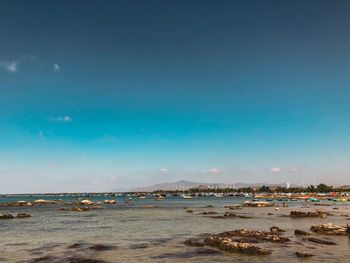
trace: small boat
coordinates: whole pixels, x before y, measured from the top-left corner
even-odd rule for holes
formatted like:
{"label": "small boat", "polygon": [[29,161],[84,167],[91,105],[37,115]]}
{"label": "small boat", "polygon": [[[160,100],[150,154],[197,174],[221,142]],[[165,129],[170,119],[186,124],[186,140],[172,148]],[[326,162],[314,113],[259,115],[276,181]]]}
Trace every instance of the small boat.
{"label": "small boat", "polygon": [[316,198],[312,197],[311,197],[307,199],[307,201],[316,202],[320,202],[320,200]]}
{"label": "small boat", "polygon": [[180,196],[184,199],[193,199],[193,196],[189,195],[182,194],[184,195]]}

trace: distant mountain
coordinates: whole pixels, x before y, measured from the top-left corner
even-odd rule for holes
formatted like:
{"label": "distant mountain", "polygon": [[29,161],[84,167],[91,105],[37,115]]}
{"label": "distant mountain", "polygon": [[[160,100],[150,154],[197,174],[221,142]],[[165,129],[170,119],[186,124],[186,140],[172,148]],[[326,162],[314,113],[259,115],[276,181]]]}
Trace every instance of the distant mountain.
{"label": "distant mountain", "polygon": [[[227,188],[236,188],[256,187],[260,187],[264,185],[271,187],[276,187],[280,186],[285,187],[286,183],[275,184],[259,183],[248,184],[246,183],[227,184],[219,183],[207,183],[193,182],[182,180],[180,180],[182,181],[157,184],[152,186],[144,187],[133,189],[133,191],[144,192],[150,192],[158,190],[186,190],[192,188]],[[290,187],[294,187],[296,185],[290,185]]]}

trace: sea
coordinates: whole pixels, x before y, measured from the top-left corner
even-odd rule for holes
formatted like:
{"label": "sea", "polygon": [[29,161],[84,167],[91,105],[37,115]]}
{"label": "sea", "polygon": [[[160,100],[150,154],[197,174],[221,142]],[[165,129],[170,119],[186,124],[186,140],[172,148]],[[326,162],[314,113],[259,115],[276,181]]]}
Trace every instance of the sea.
{"label": "sea", "polygon": [[[102,209],[81,212],[71,211],[61,211],[63,204],[36,205],[29,207],[0,207],[0,213],[29,213],[32,217],[0,220],[0,262],[15,262],[19,263],[30,262],[84,263],[121,262],[253,262],[261,263],[268,262],[350,262],[350,239],[345,236],[322,236],[314,233],[315,237],[334,241],[337,245],[323,245],[309,242],[294,234],[295,228],[308,231],[312,225],[331,223],[343,226],[350,222],[350,202],[338,203],[329,202],[330,206],[319,206],[301,201],[286,201],[287,207],[283,207],[281,202],[273,201],[280,205],[277,209],[273,207],[258,208],[248,207],[232,211],[247,218],[215,218],[201,213],[205,211],[214,211],[222,214],[229,210],[224,206],[239,204],[252,199],[240,197],[200,197],[192,199],[184,199],[178,196],[167,197],[162,201],[149,197],[142,199],[135,197],[118,196],[113,198],[117,200],[116,204],[102,204]],[[272,254],[265,256],[252,256],[220,251],[209,247],[191,247],[184,244],[187,239],[197,238],[207,234],[213,234],[231,230],[246,228],[246,229],[268,231],[271,226],[277,226],[287,231],[282,235],[291,238],[290,242],[283,244],[267,242],[261,245],[272,250]],[[54,195],[13,195],[0,197],[0,204],[22,200],[31,201],[39,199],[52,200],[60,199],[65,202],[76,202],[82,199],[75,195],[58,196]],[[312,211],[318,209],[332,213],[325,218],[301,218],[295,219],[288,216],[291,210]],[[307,251],[315,256],[306,259],[296,257],[296,251]],[[88,198],[96,203],[112,197],[94,196]]]}

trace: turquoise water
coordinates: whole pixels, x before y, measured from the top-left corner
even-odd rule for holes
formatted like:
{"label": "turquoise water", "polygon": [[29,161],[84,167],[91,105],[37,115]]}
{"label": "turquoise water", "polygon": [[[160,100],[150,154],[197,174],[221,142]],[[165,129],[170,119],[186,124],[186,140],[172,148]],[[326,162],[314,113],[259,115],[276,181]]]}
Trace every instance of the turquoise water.
{"label": "turquoise water", "polygon": [[[350,262],[350,243],[348,237],[328,237],[316,236],[322,238],[329,238],[336,242],[337,246],[329,246],[313,244],[294,236],[294,229],[308,230],[311,225],[331,222],[340,225],[344,225],[350,221],[344,214],[350,213],[348,203],[337,203],[327,207],[314,207],[312,203],[305,207],[303,202],[288,202],[289,207],[276,210],[272,208],[245,208],[235,211],[238,214],[252,216],[250,219],[235,218],[225,219],[214,219],[199,213],[205,211],[215,211],[222,213],[229,210],[224,205],[241,203],[247,199],[235,197],[223,198],[205,197],[187,200],[176,197],[167,198],[163,201],[156,201],[152,199],[144,199],[132,198],[132,204],[124,202],[124,197],[117,197],[118,203],[114,205],[103,205],[103,209],[84,212],[58,211],[63,206],[59,204],[47,205],[36,205],[32,207],[0,207],[0,213],[9,213],[16,214],[22,212],[30,213],[33,217],[22,219],[0,220],[0,262],[45,262],[71,262],[66,259],[75,257],[99,260],[106,262],[286,262],[299,262],[303,260],[310,262]],[[217,233],[230,230],[244,228],[267,231],[274,224],[286,230],[285,236],[290,238],[291,242],[285,245],[266,243],[260,245],[274,250],[270,256],[244,256],[237,254],[208,251],[202,248],[189,247],[182,244],[186,239],[197,237],[204,233]],[[316,208],[325,210],[335,214],[326,218],[294,219],[281,216],[289,214],[291,209],[315,210]],[[21,200],[32,201],[38,199],[61,199],[65,202],[79,201],[76,196],[59,197],[55,196],[11,196],[0,198],[0,203]],[[297,259],[294,252],[305,249],[316,256],[309,259]],[[105,251],[96,251],[90,248],[94,245],[102,245],[111,246]],[[94,201],[101,201],[112,198],[102,196],[88,198]],[[158,206],[155,208],[142,208],[146,205]],[[215,208],[202,208],[210,203]],[[194,213],[186,213],[186,209],[192,209]],[[74,244],[81,244],[75,248],[68,248]],[[334,207],[340,208],[335,211]]]}

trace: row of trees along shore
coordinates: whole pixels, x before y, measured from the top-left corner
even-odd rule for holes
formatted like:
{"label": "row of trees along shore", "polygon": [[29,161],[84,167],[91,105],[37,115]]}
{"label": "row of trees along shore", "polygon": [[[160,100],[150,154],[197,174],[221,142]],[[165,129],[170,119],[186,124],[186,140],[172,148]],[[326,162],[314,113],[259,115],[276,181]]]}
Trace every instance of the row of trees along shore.
{"label": "row of trees along shore", "polygon": [[342,192],[350,192],[350,188],[334,188],[331,186],[321,183],[315,186],[313,185],[306,187],[290,187],[290,188],[279,186],[275,187],[263,185],[260,187],[250,187],[234,189],[232,188],[216,188],[214,189],[210,188],[206,189],[200,188],[192,188],[187,190],[179,191],[181,190],[171,191],[164,191],[158,190],[153,193],[160,193],[164,192],[169,193],[230,193],[234,192],[243,193],[319,193]]}

